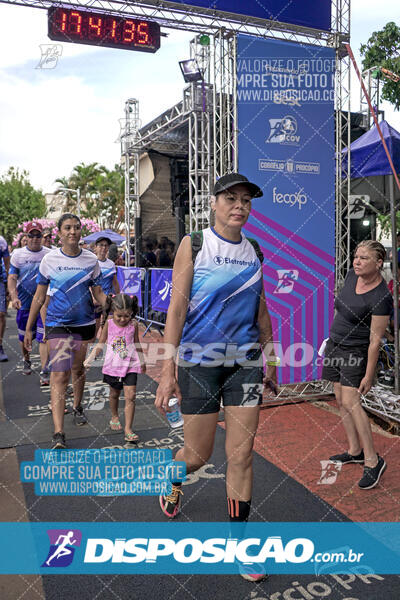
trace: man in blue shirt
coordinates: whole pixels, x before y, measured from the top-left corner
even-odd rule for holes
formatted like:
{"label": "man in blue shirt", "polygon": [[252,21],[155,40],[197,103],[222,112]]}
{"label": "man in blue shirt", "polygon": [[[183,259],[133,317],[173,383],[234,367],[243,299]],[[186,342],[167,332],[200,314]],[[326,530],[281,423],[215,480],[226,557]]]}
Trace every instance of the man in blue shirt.
{"label": "man in blue shirt", "polygon": [[[28,241],[25,247],[14,250],[11,257],[11,264],[8,284],[13,308],[17,309],[17,319],[18,333],[22,351],[23,359],[22,371],[24,375],[30,375],[32,371],[30,356],[23,344],[26,326],[33,297],[37,286],[36,279],[39,272],[39,268],[42,258],[51,251],[42,245],[43,236],[41,223],[33,221],[29,223],[26,229]],[[38,341],[42,367],[40,378],[41,385],[49,385],[49,374],[46,366],[48,357],[47,346],[43,341],[44,337],[44,330],[42,321],[39,314],[34,327],[36,340]]]}
{"label": "man in blue shirt", "polygon": [[10,262],[10,257],[7,243],[4,237],[0,236],[0,362],[4,362],[8,361],[8,357],[4,351],[3,346],[3,339],[6,322],[5,318],[6,316],[6,285],[3,279],[3,274],[8,275],[8,273]]}

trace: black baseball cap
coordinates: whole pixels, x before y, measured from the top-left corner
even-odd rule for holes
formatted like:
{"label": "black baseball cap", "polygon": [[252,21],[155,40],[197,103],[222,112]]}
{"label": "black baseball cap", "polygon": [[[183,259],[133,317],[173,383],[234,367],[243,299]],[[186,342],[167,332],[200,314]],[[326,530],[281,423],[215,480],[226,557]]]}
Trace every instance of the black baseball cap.
{"label": "black baseball cap", "polygon": [[214,196],[226,190],[235,185],[240,184],[245,185],[249,190],[253,198],[258,198],[263,196],[262,190],[255,184],[250,182],[245,176],[238,173],[230,173],[225,175],[224,175],[218,179],[214,186],[213,193]]}
{"label": "black baseball cap", "polygon": [[109,237],[103,236],[101,237],[100,237],[96,240],[95,245],[99,244],[100,242],[105,241],[110,245],[112,244],[112,242]]}

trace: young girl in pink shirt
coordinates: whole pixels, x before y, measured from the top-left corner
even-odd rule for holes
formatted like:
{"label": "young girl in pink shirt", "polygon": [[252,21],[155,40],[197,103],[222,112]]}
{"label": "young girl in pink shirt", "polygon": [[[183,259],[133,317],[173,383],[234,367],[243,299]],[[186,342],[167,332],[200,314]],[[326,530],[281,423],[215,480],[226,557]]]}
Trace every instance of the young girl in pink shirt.
{"label": "young girl in pink shirt", "polygon": [[115,431],[122,430],[118,412],[119,397],[122,389],[124,390],[125,404],[125,441],[130,443],[139,441],[139,436],[131,430],[135,411],[135,405],[137,373],[145,373],[145,365],[138,335],[138,323],[133,319],[138,310],[138,302],[136,297],[131,297],[125,294],[119,294],[112,298],[107,296],[107,303],[104,311],[106,318],[112,311],[112,316],[107,319],[100,335],[98,343],[93,350],[91,354],[85,362],[85,366],[89,367],[93,359],[99,355],[104,344],[106,344],[106,351],[103,366],[103,381],[111,387],[109,397],[111,413],[110,428]]}

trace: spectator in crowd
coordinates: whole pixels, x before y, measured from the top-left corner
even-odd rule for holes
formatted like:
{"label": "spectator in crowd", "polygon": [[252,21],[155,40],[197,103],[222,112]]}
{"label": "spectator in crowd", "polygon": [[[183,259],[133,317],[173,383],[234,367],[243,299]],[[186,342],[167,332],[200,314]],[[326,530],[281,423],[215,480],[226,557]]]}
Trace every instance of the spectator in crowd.
{"label": "spectator in crowd", "polygon": [[144,265],[143,266],[147,268],[155,267],[157,264],[157,259],[155,254],[153,250],[154,250],[153,242],[149,239],[147,238],[145,241]]}
{"label": "spectator in crowd", "polygon": [[95,337],[95,319],[92,295],[99,304],[105,305],[106,297],[99,284],[100,266],[96,256],[89,251],[79,247],[81,232],[81,220],[75,215],[67,213],[60,218],[58,226],[62,248],[46,253],[40,264],[36,291],[32,302],[26,329],[24,344],[29,353],[32,347],[32,330],[40,309],[46,302],[47,291],[49,291],[50,301],[47,308],[45,327],[46,338],[49,342],[51,374],[50,378],[52,413],[54,425],[54,432],[51,449],[66,448],[66,443],[63,429],[66,391],[71,373],[74,396],[74,420],[76,425],[84,425],[87,421],[81,405],[85,381],[85,371],[83,366],[88,344]]}
{"label": "spectator in crowd", "polygon": [[160,255],[162,251],[165,251],[167,242],[168,242],[168,237],[164,236],[163,235],[160,239],[160,241],[157,248],[156,247],[155,253],[157,261],[157,266],[160,266]]}
{"label": "spectator in crowd", "polygon": [[363,490],[371,489],[377,485],[386,467],[386,461],[376,453],[369,419],[361,403],[361,397],[369,392],[373,383],[381,339],[385,332],[393,306],[393,301],[381,273],[385,256],[385,249],[378,241],[366,240],[357,245],[352,268],[348,273],[343,287],[335,300],[336,313],[330,331],[329,339],[326,345],[322,378],[332,382],[348,443],[348,451],[331,456],[329,460],[343,464],[357,463],[364,466],[364,474],[357,485]]}
{"label": "spectator in crowd", "polygon": [[3,348],[3,339],[6,323],[6,307],[7,287],[3,277],[5,275],[7,278],[10,264],[10,256],[7,243],[4,237],[0,236],[0,362],[4,362],[8,361],[8,357]]}
{"label": "spectator in crowd", "polygon": [[[32,372],[30,354],[25,348],[23,342],[30,309],[37,285],[36,280],[42,258],[50,252],[49,248],[42,246],[42,227],[39,222],[32,221],[27,226],[28,243],[25,247],[19,248],[12,253],[10,271],[8,283],[13,308],[18,309],[16,318],[19,340],[21,344],[23,362],[22,367],[22,373],[29,376]],[[44,326],[40,315],[38,315],[32,327],[33,334],[38,342],[42,369],[40,373],[40,386],[49,385],[50,377],[47,364],[48,356],[47,345],[44,340]]]}
{"label": "spectator in crowd", "polygon": [[[101,271],[101,273],[98,279],[98,283],[101,287],[105,295],[112,294],[116,295],[120,293],[120,288],[116,273],[116,265],[108,257],[108,253],[111,242],[109,238],[105,237],[99,237],[95,243],[94,252],[97,256]],[[95,301],[96,336],[100,326],[100,319],[103,307]]]}
{"label": "spectator in crowd", "polygon": [[43,246],[48,248],[49,249],[55,249],[56,247],[52,242],[52,232],[50,228],[44,228],[43,231]]}
{"label": "spectator in crowd", "polygon": [[117,244],[113,243],[111,243],[109,247],[108,256],[109,260],[110,258],[115,264],[118,257],[118,249]]}
{"label": "spectator in crowd", "polygon": [[21,248],[26,246],[27,244],[27,235],[25,232],[20,238],[17,245],[17,248]]}

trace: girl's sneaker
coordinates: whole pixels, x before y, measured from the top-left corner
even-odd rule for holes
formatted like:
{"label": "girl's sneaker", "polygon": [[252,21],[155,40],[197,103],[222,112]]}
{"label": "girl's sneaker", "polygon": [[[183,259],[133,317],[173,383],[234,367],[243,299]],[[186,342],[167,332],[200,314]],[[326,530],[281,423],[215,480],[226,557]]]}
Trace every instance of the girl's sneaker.
{"label": "girl's sneaker", "polygon": [[22,373],[25,375],[29,375],[32,373],[32,369],[31,362],[30,360],[23,360],[22,363]]}
{"label": "girl's sneaker", "polygon": [[179,511],[181,502],[181,496],[184,494],[181,490],[181,486],[177,486],[172,483],[172,489],[171,493],[167,496],[161,495],[159,497],[160,506],[163,513],[169,518],[175,518]]}
{"label": "girl's sneaker", "polygon": [[47,386],[50,384],[50,373],[42,370],[39,375],[40,377],[40,387]]}

